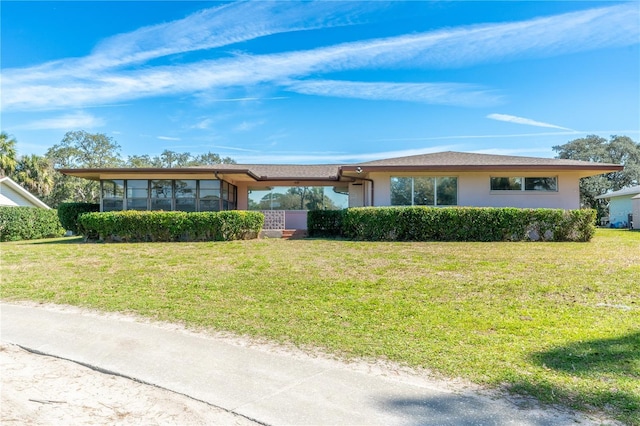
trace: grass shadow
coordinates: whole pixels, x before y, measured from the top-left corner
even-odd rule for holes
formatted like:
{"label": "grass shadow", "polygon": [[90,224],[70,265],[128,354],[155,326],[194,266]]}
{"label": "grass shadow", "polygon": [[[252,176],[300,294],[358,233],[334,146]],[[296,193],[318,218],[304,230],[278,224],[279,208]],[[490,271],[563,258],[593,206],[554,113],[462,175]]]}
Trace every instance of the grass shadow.
{"label": "grass shadow", "polygon": [[511,389],[517,392],[524,392],[540,396],[547,395],[550,402],[559,399],[573,402],[576,407],[585,408],[589,405],[609,411],[617,417],[631,424],[640,425],[640,390],[630,389],[621,389],[606,385],[613,377],[620,378],[631,383],[640,383],[640,332],[634,332],[617,338],[599,339],[574,343],[533,354],[529,357],[533,362],[541,366],[562,372],[578,379],[596,380],[604,385],[597,386],[581,395],[569,389],[547,383],[536,383],[524,382],[512,384]]}
{"label": "grass shadow", "polygon": [[84,236],[75,236],[73,237],[65,237],[61,238],[51,239],[36,241],[24,241],[30,244],[37,245],[44,245],[67,244],[85,244]]}

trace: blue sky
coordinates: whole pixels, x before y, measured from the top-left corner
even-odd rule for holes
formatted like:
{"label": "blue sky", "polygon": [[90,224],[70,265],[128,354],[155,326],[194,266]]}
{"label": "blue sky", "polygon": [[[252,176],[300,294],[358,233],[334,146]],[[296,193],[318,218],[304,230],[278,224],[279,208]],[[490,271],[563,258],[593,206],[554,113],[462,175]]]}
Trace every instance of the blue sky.
{"label": "blue sky", "polygon": [[1,1],[1,129],[17,138],[19,154],[42,154],[71,130],[105,133],[121,145],[123,155],[159,154],[166,149],[197,154],[211,151],[243,163],[345,163],[448,150],[546,157],[555,156],[552,147],[592,133],[607,137],[616,133],[640,140],[640,2],[517,2],[438,1],[434,2],[266,2],[226,3],[181,1],[43,2]]}

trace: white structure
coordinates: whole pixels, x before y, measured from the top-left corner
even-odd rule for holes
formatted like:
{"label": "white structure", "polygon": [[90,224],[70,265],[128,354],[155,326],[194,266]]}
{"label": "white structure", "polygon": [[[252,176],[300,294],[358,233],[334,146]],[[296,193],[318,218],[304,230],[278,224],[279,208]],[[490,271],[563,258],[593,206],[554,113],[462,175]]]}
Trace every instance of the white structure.
{"label": "white structure", "polygon": [[635,230],[640,228],[640,185],[604,194],[594,198],[599,199],[609,199],[609,220],[610,226],[618,228],[625,228],[630,226],[629,221],[629,215],[633,215],[634,226]]}
{"label": "white structure", "polygon": [[18,206],[35,207],[47,209],[50,209],[50,207],[8,177],[0,177],[0,206]]}

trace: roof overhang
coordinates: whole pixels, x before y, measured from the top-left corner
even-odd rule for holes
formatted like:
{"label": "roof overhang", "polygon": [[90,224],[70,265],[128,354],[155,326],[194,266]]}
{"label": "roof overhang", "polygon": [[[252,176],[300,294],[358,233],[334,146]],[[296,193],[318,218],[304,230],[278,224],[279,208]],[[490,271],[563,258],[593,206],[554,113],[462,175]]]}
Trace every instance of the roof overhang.
{"label": "roof overhang", "polygon": [[564,165],[510,164],[487,164],[481,165],[477,164],[469,165],[373,165],[369,166],[365,165],[350,165],[341,167],[341,171],[343,175],[356,178],[368,173],[379,172],[411,173],[420,172],[472,172],[476,171],[489,172],[552,172],[573,171],[578,173],[581,178],[606,173],[623,170],[623,165],[599,164],[595,163],[586,165]]}
{"label": "roof overhang", "polygon": [[58,169],[59,172],[65,175],[77,177],[96,181],[112,179],[218,179],[227,176],[233,176],[236,181],[258,181],[260,178],[247,169],[229,169],[219,170],[215,168],[207,167],[190,167],[188,168],[101,168],[91,169],[87,168],[83,169]]}

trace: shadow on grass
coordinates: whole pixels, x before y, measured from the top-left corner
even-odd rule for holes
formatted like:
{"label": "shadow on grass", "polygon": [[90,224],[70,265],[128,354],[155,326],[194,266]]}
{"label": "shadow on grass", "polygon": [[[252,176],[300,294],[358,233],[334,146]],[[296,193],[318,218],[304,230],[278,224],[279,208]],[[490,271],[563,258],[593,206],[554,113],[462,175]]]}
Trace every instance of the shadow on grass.
{"label": "shadow on grass", "polygon": [[524,382],[513,384],[510,388],[517,392],[526,392],[549,402],[564,401],[581,408],[596,407],[600,409],[606,409],[616,416],[632,424],[640,424],[640,393],[636,391],[616,388],[616,379],[627,382],[640,383],[640,331],[616,338],[594,340],[575,343],[530,355],[531,360],[539,365],[562,372],[580,379],[588,379],[593,381],[594,385],[590,390],[578,394],[574,391],[546,383],[534,383]]}
{"label": "shadow on grass", "polygon": [[47,240],[35,241],[29,242],[31,241],[24,241],[34,245],[42,245],[65,244],[85,244],[84,237],[80,236],[75,237],[67,237]]}

